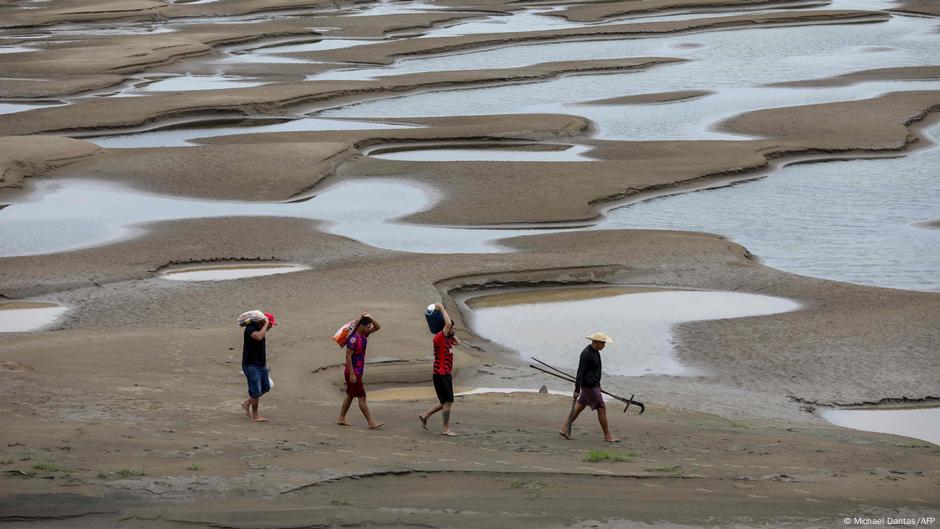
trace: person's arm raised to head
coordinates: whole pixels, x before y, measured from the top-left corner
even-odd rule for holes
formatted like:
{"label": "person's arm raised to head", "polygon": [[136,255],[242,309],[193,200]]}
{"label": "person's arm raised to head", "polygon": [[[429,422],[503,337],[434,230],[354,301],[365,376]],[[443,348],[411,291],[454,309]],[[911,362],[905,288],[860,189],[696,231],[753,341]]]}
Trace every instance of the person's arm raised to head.
{"label": "person's arm raised to head", "polygon": [[358,327],[361,320],[366,316],[366,315],[365,311],[353,320],[350,326],[350,327],[353,331]]}
{"label": "person's arm raised to head", "polygon": [[442,330],[445,336],[449,336],[453,328],[453,322],[447,311],[441,303],[436,303],[436,308],[442,312],[444,322],[444,326]]}
{"label": "person's arm raised to head", "polygon": [[260,341],[264,339],[267,331],[270,327],[269,323],[266,318],[263,324],[259,330],[252,332],[250,336],[256,341]]}
{"label": "person's arm raised to head", "polygon": [[372,322],[372,327],[368,334],[373,334],[381,329],[381,326],[377,320],[371,314],[367,313],[363,313],[363,317],[368,317]]}

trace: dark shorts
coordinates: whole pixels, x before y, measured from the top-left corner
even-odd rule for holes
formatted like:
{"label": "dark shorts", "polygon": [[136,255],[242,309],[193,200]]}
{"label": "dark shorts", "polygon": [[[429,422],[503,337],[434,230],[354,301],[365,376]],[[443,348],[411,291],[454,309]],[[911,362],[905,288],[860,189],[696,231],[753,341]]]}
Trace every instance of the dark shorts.
{"label": "dark shorts", "polygon": [[253,365],[243,365],[243,372],[246,377],[248,385],[248,393],[251,398],[257,398],[270,391],[270,384],[269,371],[266,367],[262,367]]}
{"label": "dark shorts", "polygon": [[452,380],[452,375],[446,375],[432,374],[433,382],[436,394],[441,404],[454,402],[454,396]]}
{"label": "dark shorts", "polygon": [[344,376],[346,384],[346,389],[345,391],[347,395],[358,398],[362,397],[366,397],[366,392],[363,384],[361,375],[357,375],[357,379],[355,385],[350,382],[349,374],[345,373],[344,372]]}
{"label": "dark shorts", "polygon": [[580,395],[577,402],[594,410],[605,407],[601,387],[596,387],[588,388],[582,387],[581,390]]}

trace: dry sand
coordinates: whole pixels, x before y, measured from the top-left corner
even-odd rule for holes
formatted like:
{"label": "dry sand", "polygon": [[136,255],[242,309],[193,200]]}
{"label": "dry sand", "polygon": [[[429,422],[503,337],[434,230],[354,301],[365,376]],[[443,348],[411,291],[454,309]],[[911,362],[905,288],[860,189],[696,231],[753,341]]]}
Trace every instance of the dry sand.
{"label": "dry sand", "polygon": [[[940,294],[867,287],[797,276],[762,266],[741,246],[718,236],[696,233],[622,230],[534,235],[504,242],[515,251],[506,254],[426,255],[381,250],[325,232],[315,221],[258,217],[247,234],[229,219],[197,219],[154,223],[136,237],[60,254],[0,258],[0,299],[62,304],[73,308],[51,331],[4,335],[0,357],[4,426],[0,439],[0,525],[12,527],[515,527],[841,527],[843,516],[940,514],[940,447],[911,439],[831,427],[809,412],[819,405],[873,403],[888,399],[937,402]],[[441,191],[441,202],[410,221],[451,224],[590,222],[617,201],[747,176],[797,156],[903,152],[919,144],[919,130],[940,105],[938,91],[892,93],[868,100],[755,111],[721,123],[723,130],[761,137],[746,141],[620,142],[591,140],[591,123],[577,116],[525,115],[398,119],[425,128],[236,135],[211,138],[187,148],[100,149],[91,142],[52,136],[0,138],[2,187],[24,187],[30,177],[95,178],[179,196],[275,201],[316,192],[334,182],[379,176],[426,183]],[[457,348],[456,383],[461,387],[567,388],[525,367],[520,355],[474,334],[466,298],[518,288],[611,286],[615,290],[689,288],[757,293],[796,299],[803,309],[773,316],[681,324],[675,331],[679,360],[709,374],[701,377],[607,377],[606,383],[647,403],[646,415],[609,410],[620,445],[604,446],[592,417],[579,419],[572,442],[557,435],[568,397],[530,394],[461,396],[454,407],[458,439],[423,430],[416,417],[432,400],[375,400],[371,408],[386,427],[370,432],[354,409],[350,429],[333,425],[341,395],[341,351],[329,339],[337,326],[363,309],[374,313],[384,327],[370,345],[366,381],[370,391],[430,385],[430,339],[421,315],[426,304],[443,299],[466,343]],[[542,80],[565,74],[654,67],[673,58],[546,63],[517,69],[417,74],[359,82],[286,82],[266,87],[80,101],[68,106],[0,116],[4,136],[141,127],[283,112],[429,89]],[[279,21],[157,35],[97,39],[77,77],[60,75],[82,44],[46,48],[43,61],[3,60],[28,72],[60,76],[36,88],[12,81],[0,87],[4,94],[50,95],[114,84],[123,74],[209,52],[224,42],[297,33],[305,24]],[[528,34],[404,40],[331,52],[332,58],[386,62],[399,55],[557,39],[798,23],[884,21],[884,13],[796,11],[686,22],[621,25]],[[594,161],[553,164],[395,162],[360,155],[366,147],[422,141],[563,141],[569,137],[592,146]],[[192,5],[126,0],[91,4],[72,2],[30,10],[0,7],[5,26],[234,14],[318,5],[295,1],[230,0]],[[276,388],[261,401],[270,423],[253,425],[238,408],[246,390],[239,366],[241,335],[233,319],[249,306],[274,311],[280,323],[270,334],[269,357]],[[309,270],[236,281],[181,283],[158,278],[170,266],[261,262],[303,263]],[[388,19],[337,20],[344,36],[373,35],[516,7],[504,2],[440,2],[467,10]],[[565,5],[567,16],[616,17],[637,7],[631,1],[606,5]],[[852,73],[847,80],[934,77],[931,69]],[[595,448],[624,461],[586,461]],[[656,2],[657,9],[679,9],[689,2]],[[724,1],[712,6],[731,9],[744,2]],[[584,344],[573,336],[573,355]]]}

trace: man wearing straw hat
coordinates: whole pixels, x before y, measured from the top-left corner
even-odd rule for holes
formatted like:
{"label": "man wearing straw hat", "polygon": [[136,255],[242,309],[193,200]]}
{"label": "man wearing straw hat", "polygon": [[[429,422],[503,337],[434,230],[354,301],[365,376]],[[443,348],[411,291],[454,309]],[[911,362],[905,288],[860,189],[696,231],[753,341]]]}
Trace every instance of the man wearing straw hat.
{"label": "man wearing straw hat", "polygon": [[591,342],[581,353],[573,397],[573,406],[562,428],[559,432],[563,437],[570,440],[573,423],[582,411],[587,407],[597,411],[599,422],[602,428],[605,442],[619,442],[617,438],[613,437],[609,430],[606,410],[600,385],[602,366],[600,352],[609,343],[613,343],[613,339],[600,331],[586,337]]}

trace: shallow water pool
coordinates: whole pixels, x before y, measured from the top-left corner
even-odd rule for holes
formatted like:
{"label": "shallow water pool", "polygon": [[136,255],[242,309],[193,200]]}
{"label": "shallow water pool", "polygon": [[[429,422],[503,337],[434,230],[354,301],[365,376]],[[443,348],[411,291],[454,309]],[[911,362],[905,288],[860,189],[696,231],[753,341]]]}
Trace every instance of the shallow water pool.
{"label": "shallow water pool", "polygon": [[228,88],[240,88],[258,86],[266,83],[263,81],[255,81],[241,80],[238,78],[222,76],[209,76],[185,75],[184,76],[170,77],[146,84],[136,90],[144,92],[186,91],[213,90]]}
{"label": "shallow water pool", "polygon": [[64,314],[68,311],[68,308],[53,304],[47,303],[23,302],[0,303],[0,332],[24,332],[38,330],[53,324]]}
{"label": "shallow water pool", "polygon": [[818,415],[827,421],[838,426],[860,430],[898,435],[927,441],[940,446],[940,407],[927,408],[881,409],[835,409],[829,408],[818,410]]}
{"label": "shallow water pool", "polygon": [[324,190],[309,200],[284,203],[270,203],[200,200],[138,192],[116,185],[97,182],[63,181],[43,181],[36,184],[32,193],[24,199],[0,209],[0,257],[62,252],[103,244],[139,235],[146,223],[181,219],[266,216],[304,218],[323,221],[322,230],[348,237],[378,248],[419,253],[499,253],[507,250],[493,243],[494,239],[528,234],[529,230],[456,230],[440,227],[401,223],[394,220],[426,209],[438,199],[436,192],[424,186],[387,180],[360,180],[335,185]]}
{"label": "shallow water pool", "polygon": [[[710,232],[724,235],[748,248],[769,266],[798,274],[868,285],[915,290],[940,291],[940,230],[926,228],[917,223],[940,215],[940,180],[936,177],[940,163],[940,148],[934,147],[901,157],[790,165],[758,180],[722,188],[681,194],[652,200],[609,211],[609,221],[599,227],[603,229],[667,229]],[[928,129],[927,134],[936,139],[940,133],[940,125]]]}
{"label": "shallow water pool", "polygon": [[[467,302],[472,311],[471,325],[477,334],[516,351],[525,359],[535,357],[570,372],[576,371],[581,350],[590,343],[584,337],[601,330],[616,340],[601,352],[605,373],[626,376],[660,375],[681,376],[695,376],[708,374],[683,364],[675,356],[675,340],[672,330],[675,325],[685,322],[767,315],[797,310],[801,306],[793,300],[752,294],[704,291],[651,291],[644,289],[587,288],[577,289],[531,291],[475,298]],[[519,326],[520,316],[527,322]]]}
{"label": "shallow water pool", "polygon": [[271,264],[235,265],[222,265],[186,267],[169,270],[159,276],[163,279],[179,281],[222,281],[281,274],[307,270],[309,266],[301,265]]}
{"label": "shallow water pool", "polygon": [[370,130],[416,128],[418,126],[305,117],[288,121],[272,120],[276,123],[266,125],[177,128],[100,136],[89,136],[84,138],[102,147],[113,148],[181,147],[196,145],[196,139],[231,135],[285,132],[355,130]]}
{"label": "shallow water pool", "polygon": [[527,161],[550,162],[571,162],[592,160],[583,153],[590,151],[590,147],[578,145],[542,144],[523,145],[503,144],[479,145],[464,147],[456,145],[388,147],[374,150],[367,153],[370,157],[389,160],[416,161],[507,161],[523,162]]}
{"label": "shallow water pool", "polygon": [[[417,72],[518,67],[547,62],[660,56],[688,59],[688,62],[659,66],[640,72],[569,76],[549,81],[465,90],[430,92],[368,102],[320,112],[322,116],[366,117],[440,116],[521,113],[569,113],[589,118],[598,124],[597,138],[636,140],[696,139],[735,139],[739,137],[710,130],[714,123],[748,110],[869,98],[890,91],[940,88],[940,81],[862,83],[852,86],[805,89],[770,88],[766,84],[833,76],[865,69],[935,64],[936,40],[933,24],[920,18],[896,17],[883,23],[753,28],[648,38],[531,44],[442,56],[401,60],[388,67],[326,72],[315,77],[322,79],[361,79]],[[610,105],[586,107],[577,103],[629,95],[683,90],[703,90],[715,93],[708,97],[662,105]],[[746,40],[750,46],[739,45]]]}

